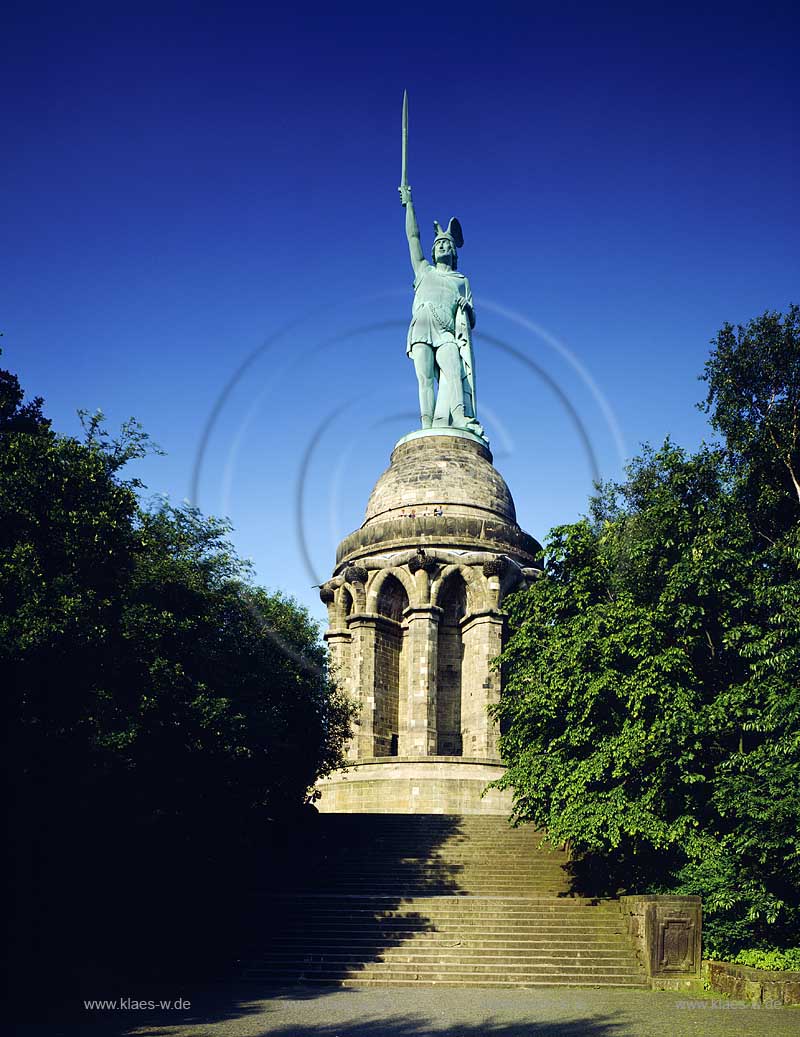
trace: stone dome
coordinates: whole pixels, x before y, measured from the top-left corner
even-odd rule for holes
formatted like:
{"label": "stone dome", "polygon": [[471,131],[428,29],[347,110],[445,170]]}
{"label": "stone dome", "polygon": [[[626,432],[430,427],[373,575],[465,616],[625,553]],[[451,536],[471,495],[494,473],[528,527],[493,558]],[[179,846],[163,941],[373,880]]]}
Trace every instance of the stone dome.
{"label": "stone dome", "polygon": [[433,433],[410,438],[398,444],[392,454],[389,468],[380,476],[368,501],[364,525],[405,517],[421,517],[440,514],[478,517],[516,524],[515,505],[505,481],[493,466],[490,450],[472,438]]}
{"label": "stone dome", "polygon": [[360,528],[343,539],[337,550],[336,573],[343,571],[346,566],[377,554],[414,548],[488,552],[507,555],[523,566],[534,566],[541,546],[517,525],[514,502],[505,481],[493,466],[490,450],[476,437],[464,433],[421,431],[409,435],[397,444],[391,456],[390,466],[379,478],[368,501],[364,523]]}

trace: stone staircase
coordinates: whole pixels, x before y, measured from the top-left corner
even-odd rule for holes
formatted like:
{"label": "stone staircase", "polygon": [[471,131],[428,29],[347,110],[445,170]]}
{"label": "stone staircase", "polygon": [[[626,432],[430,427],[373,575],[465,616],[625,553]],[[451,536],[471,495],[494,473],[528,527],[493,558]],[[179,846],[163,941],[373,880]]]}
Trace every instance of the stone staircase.
{"label": "stone staircase", "polygon": [[622,920],[615,903],[569,897],[564,850],[539,847],[540,835],[528,828],[512,829],[503,817],[483,816],[370,814],[323,814],[316,819],[316,832],[300,850],[307,869],[288,878],[280,892],[263,893],[257,916],[269,920],[252,942],[245,975],[248,980],[369,985],[529,986],[540,985],[599,985],[647,987],[646,977],[622,929]]}

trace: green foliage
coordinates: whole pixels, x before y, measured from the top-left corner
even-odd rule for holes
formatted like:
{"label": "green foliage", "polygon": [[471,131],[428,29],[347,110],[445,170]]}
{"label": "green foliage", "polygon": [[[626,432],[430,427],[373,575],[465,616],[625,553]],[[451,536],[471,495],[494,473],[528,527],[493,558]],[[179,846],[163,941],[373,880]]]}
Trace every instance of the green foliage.
{"label": "green foliage", "polygon": [[[545,551],[545,578],[509,601],[512,635],[503,656],[508,692],[496,710],[502,729],[501,749],[509,767],[503,784],[514,789],[516,819],[546,826],[555,839],[569,840],[576,854],[605,860],[607,886],[638,891],[700,893],[704,899],[707,949],[727,954],[750,942],[789,943],[800,931],[800,615],[800,532],[797,506],[780,444],[770,452],[771,434],[758,427],[746,430],[747,414],[738,414],[734,446],[705,447],[692,456],[669,443],[632,461],[624,484],[600,488],[589,519],[553,530]],[[783,354],[776,351],[768,392],[794,414],[800,394],[795,375],[798,345],[795,307],[785,321],[767,315],[757,325],[791,341]],[[725,372],[743,379],[735,346],[726,330],[707,368],[719,428],[729,428]],[[752,325],[739,338],[747,350],[754,339]],[[785,357],[786,377],[780,381],[780,356]]]}
{"label": "green foliage", "polygon": [[0,434],[7,432],[47,432],[50,428],[50,422],[43,417],[41,409],[43,401],[40,396],[23,405],[24,393],[16,376],[5,370],[0,370]]}
{"label": "green foliage", "polygon": [[[26,405],[16,378],[0,371],[0,659],[7,737],[5,776],[10,787],[16,868],[18,958],[34,975],[45,961],[55,961],[53,928],[70,935],[69,955],[76,955],[76,931],[120,954],[136,954],[136,929],[145,943],[166,924],[184,923],[180,954],[211,918],[232,916],[236,893],[219,886],[245,875],[248,849],[302,809],[317,778],[340,765],[353,709],[327,676],[316,624],[291,598],[256,587],[228,541],[230,526],[191,507],[141,506],[135,481],[121,478],[123,465],[154,448],[136,422],[129,421],[115,441],[103,429],[102,414],[84,418],[85,441],[53,433],[38,400]],[[102,893],[125,902],[126,926],[114,926]],[[80,918],[64,917],[70,903],[80,904]],[[169,944],[147,952],[156,963]],[[208,900],[216,884],[219,903]]]}
{"label": "green foliage", "polygon": [[[725,324],[712,342],[714,347],[702,377],[708,384],[708,395],[701,408],[709,413],[712,426],[723,435],[732,457],[752,475],[770,472],[779,484],[800,501],[800,307],[792,305],[786,315],[768,312],[744,325]],[[770,494],[763,500],[755,487],[751,486],[754,497],[767,509],[781,506],[780,494]]]}
{"label": "green foliage", "polygon": [[730,960],[734,963],[770,971],[800,971],[800,947],[783,950],[773,948],[765,950],[756,950],[750,949],[741,951]]}

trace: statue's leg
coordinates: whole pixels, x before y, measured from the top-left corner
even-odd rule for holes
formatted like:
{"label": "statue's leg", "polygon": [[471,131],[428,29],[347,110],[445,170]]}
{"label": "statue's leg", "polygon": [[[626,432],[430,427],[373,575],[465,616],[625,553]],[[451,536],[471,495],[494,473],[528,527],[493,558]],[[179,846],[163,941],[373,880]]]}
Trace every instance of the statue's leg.
{"label": "statue's leg", "polygon": [[449,404],[450,392],[445,373],[438,364],[438,357],[439,349],[435,349],[434,356],[435,377],[437,385],[437,389],[433,421],[433,428],[448,427],[450,423],[450,408]]}
{"label": "statue's leg", "polygon": [[466,423],[464,408],[464,397],[462,383],[462,366],[457,343],[453,340],[444,343],[437,348],[436,361],[440,369],[440,384],[439,389],[440,403],[444,395],[444,402],[451,425],[458,427],[464,427]]}
{"label": "statue's leg", "polygon": [[412,356],[418,381],[420,409],[422,428],[426,429],[431,427],[434,408],[434,352],[433,347],[425,343],[415,343],[412,347]]}

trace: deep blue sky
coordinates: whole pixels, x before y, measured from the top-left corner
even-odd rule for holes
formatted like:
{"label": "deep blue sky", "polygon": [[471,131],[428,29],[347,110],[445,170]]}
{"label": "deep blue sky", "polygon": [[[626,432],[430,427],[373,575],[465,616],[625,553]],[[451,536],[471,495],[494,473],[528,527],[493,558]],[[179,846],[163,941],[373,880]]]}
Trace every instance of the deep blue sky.
{"label": "deep blue sky", "polygon": [[[3,24],[2,300],[3,359],[64,432],[77,430],[76,408],[104,409],[112,429],[134,414],[168,453],[137,467],[152,492],[189,498],[200,445],[208,431],[195,497],[205,511],[231,517],[239,552],[254,559],[259,582],[286,589],[323,616],[311,584],[328,576],[337,540],[360,524],[367,496],[396,439],[415,425],[416,384],[404,347],[412,282],[398,195],[401,91],[409,88],[411,113],[410,176],[427,248],[432,220],[459,215],[467,240],[459,258],[476,294],[479,408],[524,527],[542,539],[551,525],[578,517],[591,490],[592,462],[569,409],[578,416],[603,478],[620,476],[622,458],[668,434],[691,449],[708,432],[696,403],[708,341],[725,320],[738,322],[798,300],[797,17],[791,4],[649,5],[455,5],[295,5],[296,13],[262,4],[48,4],[7,6]],[[311,573],[297,533],[298,478],[305,471],[302,516]],[[249,364],[208,424],[225,386],[249,357]]]}

